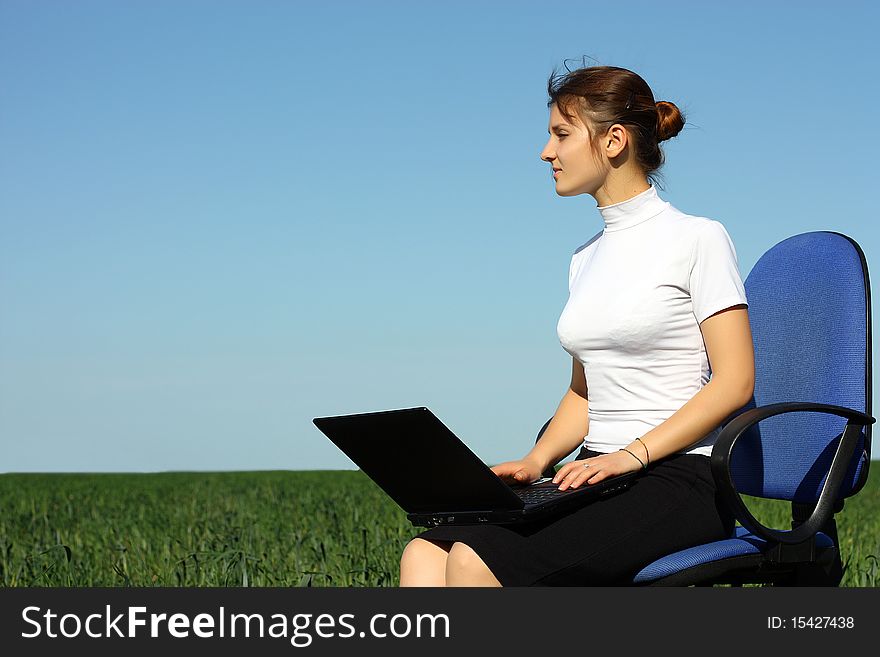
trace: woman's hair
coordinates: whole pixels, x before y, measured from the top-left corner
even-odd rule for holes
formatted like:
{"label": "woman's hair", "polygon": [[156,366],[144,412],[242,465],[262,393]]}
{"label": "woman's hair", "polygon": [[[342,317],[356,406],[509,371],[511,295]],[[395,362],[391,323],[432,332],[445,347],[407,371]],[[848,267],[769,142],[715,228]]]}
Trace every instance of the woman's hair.
{"label": "woman's hair", "polygon": [[632,152],[636,162],[653,183],[657,183],[657,170],[664,164],[664,155],[658,143],[676,136],[685,125],[685,118],[674,103],[666,101],[655,101],[650,87],[639,75],[627,69],[608,66],[589,66],[557,75],[555,68],[548,81],[549,107],[555,103],[560,112],[567,120],[573,121],[574,111],[591,132],[591,147],[595,153],[598,149],[598,141],[605,132],[596,129],[618,123],[627,127],[633,145]]}

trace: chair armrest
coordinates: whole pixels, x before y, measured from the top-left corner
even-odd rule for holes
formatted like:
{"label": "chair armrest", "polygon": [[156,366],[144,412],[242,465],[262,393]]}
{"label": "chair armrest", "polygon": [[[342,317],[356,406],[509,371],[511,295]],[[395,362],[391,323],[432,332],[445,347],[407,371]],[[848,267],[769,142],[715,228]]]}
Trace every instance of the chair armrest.
{"label": "chair armrest", "polygon": [[[831,517],[837,496],[854,454],[862,428],[875,423],[875,418],[855,410],[833,405],[805,402],[771,404],[746,411],[729,422],[721,432],[713,448],[710,459],[711,469],[722,499],[733,511],[738,521],[750,532],[769,541],[787,544],[796,544],[807,540],[822,528]],[[734,484],[730,470],[730,461],[735,443],[750,427],[767,418],[784,413],[805,411],[824,412],[848,419],[847,423],[837,448],[814,510],[807,520],[792,530],[783,531],[765,527],[749,512]]]}

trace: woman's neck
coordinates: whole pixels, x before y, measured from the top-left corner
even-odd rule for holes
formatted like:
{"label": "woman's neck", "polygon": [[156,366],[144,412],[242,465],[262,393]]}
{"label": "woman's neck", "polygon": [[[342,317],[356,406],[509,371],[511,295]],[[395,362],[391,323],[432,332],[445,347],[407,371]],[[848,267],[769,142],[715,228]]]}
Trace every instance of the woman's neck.
{"label": "woman's neck", "polygon": [[611,205],[625,201],[647,190],[651,186],[643,175],[634,175],[628,178],[608,177],[605,182],[593,195],[597,203],[597,207],[601,207]]}

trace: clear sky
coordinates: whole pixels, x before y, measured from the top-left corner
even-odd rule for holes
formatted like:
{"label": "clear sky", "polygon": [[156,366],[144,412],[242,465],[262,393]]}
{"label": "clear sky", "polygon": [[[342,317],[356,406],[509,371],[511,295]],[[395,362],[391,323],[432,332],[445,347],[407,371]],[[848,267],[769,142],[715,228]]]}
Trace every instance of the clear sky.
{"label": "clear sky", "polygon": [[547,164],[538,158],[547,136],[546,78],[567,59],[631,68],[647,80],[657,99],[675,101],[688,117],[686,129],[666,146],[664,198],[684,212],[721,220],[736,245],[743,278],[766,249],[790,235],[821,228],[846,233],[863,245],[872,274],[880,271],[876,194],[879,11],[873,2],[498,2],[42,1],[0,1],[0,471],[128,471],[351,468],[353,464],[312,425],[312,417],[427,405],[487,463],[521,457],[569,385],[570,361],[556,337],[556,323],[566,300],[570,253],[603,226],[592,197],[558,198]]}

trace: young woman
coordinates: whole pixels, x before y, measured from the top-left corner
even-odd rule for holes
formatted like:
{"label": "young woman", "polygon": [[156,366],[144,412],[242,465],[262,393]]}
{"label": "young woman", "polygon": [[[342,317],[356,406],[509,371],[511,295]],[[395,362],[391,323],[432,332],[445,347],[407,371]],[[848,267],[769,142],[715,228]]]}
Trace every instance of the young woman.
{"label": "young woman", "polygon": [[561,489],[592,485],[612,475],[638,470],[642,472],[625,491],[593,502],[563,516],[526,525],[440,526],[423,532],[406,546],[401,559],[400,586],[627,585],[641,568],[659,557],[690,546],[728,537],[735,520],[718,502],[708,459],[723,420],[749,402],[754,390],[754,358],[745,294],[732,242],[720,222],[683,213],[659,197],[653,183],[664,158],[659,143],[678,134],[685,120],[674,103],[656,100],[643,78],[623,68],[596,66],[551,76],[549,81],[550,137],[540,157],[551,165],[558,195],[588,194],[595,199],[605,228],[573,253],[569,276],[570,295],[557,326],[561,346],[573,357],[571,382],[542,438],[522,459],[493,466],[493,471],[507,482],[525,484],[535,481],[549,464],[556,463],[584,443],[576,458],[559,469],[554,480]]}

